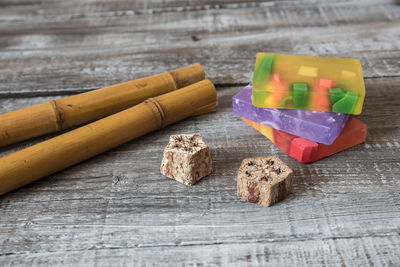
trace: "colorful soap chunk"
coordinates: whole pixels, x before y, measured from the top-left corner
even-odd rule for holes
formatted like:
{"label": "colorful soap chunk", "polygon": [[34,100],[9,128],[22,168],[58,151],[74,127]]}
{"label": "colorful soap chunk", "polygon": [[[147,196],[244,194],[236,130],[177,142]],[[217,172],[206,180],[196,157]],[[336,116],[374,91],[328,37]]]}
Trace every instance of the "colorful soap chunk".
{"label": "colorful soap chunk", "polygon": [[276,130],[270,127],[242,118],[246,122],[257,130],[269,139],[285,153],[299,161],[305,163],[314,162],[354,146],[364,142],[366,140],[367,126],[359,120],[353,117],[352,117],[347,124],[340,136],[330,145],[326,145],[302,138],[282,131]]}
{"label": "colorful soap chunk", "polygon": [[252,105],[251,98],[252,90],[251,85],[248,85],[232,98],[233,113],[239,116],[258,123],[298,136],[317,142],[329,145],[339,136],[346,124],[350,116],[347,114],[306,110],[275,109],[259,108]]}
{"label": "colorful soap chunk", "polygon": [[362,109],[365,96],[365,88],[361,64],[359,59],[318,57],[277,54],[272,53],[258,53],[255,68],[253,79],[253,97],[252,102],[255,106],[265,108],[302,109],[335,112],[351,114],[360,114]]}

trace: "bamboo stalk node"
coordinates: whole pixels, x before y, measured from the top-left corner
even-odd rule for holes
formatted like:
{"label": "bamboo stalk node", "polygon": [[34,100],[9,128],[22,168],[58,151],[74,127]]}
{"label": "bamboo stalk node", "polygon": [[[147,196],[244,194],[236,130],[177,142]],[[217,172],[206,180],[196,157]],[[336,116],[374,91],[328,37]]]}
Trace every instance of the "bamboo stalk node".
{"label": "bamboo stalk node", "polygon": [[63,128],[63,114],[57,105],[57,101],[56,100],[52,100],[50,101],[49,101],[53,108],[55,115],[56,124],[55,122],[56,127],[56,131],[61,131]]}
{"label": "bamboo stalk node", "polygon": [[146,104],[150,104],[154,105],[154,106],[157,110],[159,114],[160,120],[160,128],[158,129],[161,129],[165,127],[165,115],[164,111],[162,107],[155,98],[151,98],[145,101]]}

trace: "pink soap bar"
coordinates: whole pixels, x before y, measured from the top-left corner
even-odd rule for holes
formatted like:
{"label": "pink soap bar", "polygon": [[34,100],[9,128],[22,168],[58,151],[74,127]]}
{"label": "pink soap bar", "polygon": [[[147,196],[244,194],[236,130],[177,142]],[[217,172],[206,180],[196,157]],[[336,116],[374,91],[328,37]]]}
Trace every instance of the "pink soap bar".
{"label": "pink soap bar", "polygon": [[340,135],[331,145],[327,145],[289,134],[285,132],[242,118],[246,122],[268,138],[285,153],[299,161],[305,163],[314,162],[364,142],[366,139],[367,129],[367,125],[355,118],[353,116],[349,121]]}

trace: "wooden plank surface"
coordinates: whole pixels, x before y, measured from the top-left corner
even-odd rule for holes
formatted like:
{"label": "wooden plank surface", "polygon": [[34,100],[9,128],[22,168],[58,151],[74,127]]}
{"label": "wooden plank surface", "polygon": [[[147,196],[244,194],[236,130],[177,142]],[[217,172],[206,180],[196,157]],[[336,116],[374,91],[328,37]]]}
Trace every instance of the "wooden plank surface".
{"label": "wooden plank surface", "polygon": [[[219,104],[216,112],[186,120],[135,140],[0,198],[0,266],[97,266],[166,265],[177,266],[226,265],[256,266],[266,264],[283,266],[330,265],[365,266],[398,266],[400,262],[400,110],[399,86],[400,82],[400,8],[391,1],[263,1],[200,1],[186,5],[181,1],[89,1],[27,1],[0,1],[0,113],[43,102],[51,99],[174,68],[200,61],[209,76],[217,85]],[[369,128],[366,143],[312,164],[302,164],[287,156],[261,135],[232,114],[231,99],[251,77],[256,51],[266,51],[316,55],[350,56],[361,58],[366,78],[367,96],[361,119]],[[236,173],[242,158],[272,154],[281,157],[295,172],[293,195],[270,209],[247,203],[236,196]],[[170,134],[200,132],[211,148],[215,172],[190,188],[160,175],[159,170],[163,150]],[[0,149],[1,156],[51,137],[47,136]],[[193,41],[191,35],[197,35],[201,40]]]}
{"label": "wooden plank surface", "polygon": [[[84,5],[81,11],[75,2],[74,8],[59,16],[55,12],[64,12],[63,8],[43,8],[46,4],[39,5],[40,8],[28,5],[30,13],[13,20],[4,8],[5,19],[0,20],[0,94],[5,96],[27,94],[33,91],[44,94],[80,92],[160,72],[196,62],[200,62],[205,68],[209,78],[217,84],[229,84],[246,83],[251,79],[256,52],[262,51],[329,56],[356,57],[362,59],[365,77],[397,76],[400,70],[398,56],[400,48],[399,28],[400,6],[385,2],[379,5],[377,1],[330,1],[320,5],[304,2],[287,4],[267,2],[265,8],[244,4],[225,9],[205,8],[188,12],[164,12],[140,15],[120,14],[116,11],[99,16],[91,15],[104,9],[105,4]],[[193,41],[192,36],[198,37],[200,41]],[[80,16],[83,12],[87,16]]]}

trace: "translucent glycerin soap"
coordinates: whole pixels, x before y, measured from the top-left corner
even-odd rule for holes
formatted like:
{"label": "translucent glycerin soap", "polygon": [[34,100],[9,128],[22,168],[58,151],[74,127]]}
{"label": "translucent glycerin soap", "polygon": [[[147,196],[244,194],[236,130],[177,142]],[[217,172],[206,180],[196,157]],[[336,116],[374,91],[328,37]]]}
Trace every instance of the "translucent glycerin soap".
{"label": "translucent glycerin soap", "polygon": [[365,96],[365,88],[361,64],[358,59],[303,56],[268,53],[258,53],[257,56],[253,80],[253,97],[252,102],[255,106],[265,108],[300,109],[334,112],[352,114],[360,114],[362,109]]}
{"label": "translucent glycerin soap", "polygon": [[339,136],[351,115],[339,113],[313,111],[309,110],[272,109],[255,107],[251,102],[251,96],[252,90],[251,85],[248,85],[232,98],[233,113],[239,116],[258,123],[298,136],[317,142],[329,145]]}
{"label": "translucent glycerin soap", "polygon": [[330,145],[325,145],[281,131],[269,127],[243,118],[242,119],[269,139],[284,152],[291,157],[292,157],[301,162],[305,163],[314,162],[364,142],[366,140],[367,126],[359,120],[353,117],[352,117],[347,124],[340,136]]}

